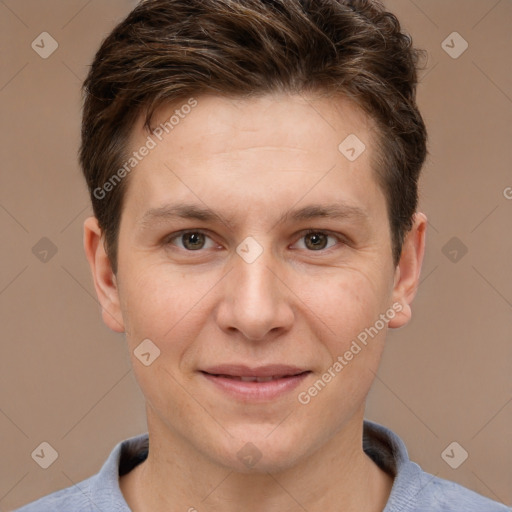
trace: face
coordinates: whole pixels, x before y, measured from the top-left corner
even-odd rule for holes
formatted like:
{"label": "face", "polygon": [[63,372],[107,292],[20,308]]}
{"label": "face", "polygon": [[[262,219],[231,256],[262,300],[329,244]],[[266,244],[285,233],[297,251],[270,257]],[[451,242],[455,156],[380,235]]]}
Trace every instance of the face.
{"label": "face", "polygon": [[[149,432],[178,439],[212,462],[244,471],[243,449],[263,454],[257,468],[271,472],[288,467],[319,449],[351,425],[361,424],[365,399],[378,368],[387,328],[406,324],[422,256],[421,230],[416,223],[403,251],[402,268],[393,266],[390,230],[385,197],[372,172],[375,133],[371,121],[357,108],[346,101],[282,95],[246,100],[198,96],[197,105],[164,136],[152,138],[156,144],[130,174],[120,225],[117,276],[109,281],[107,265],[98,271],[97,261],[107,261],[99,243],[95,247],[96,267],[91,263],[106,322],[113,330],[125,331],[135,374],[147,402]],[[340,142],[353,133],[367,146],[355,160],[339,149]],[[132,150],[147,144],[148,140],[140,119],[133,132]],[[155,126],[170,118],[177,106],[157,112]],[[87,253],[94,261],[92,241]],[[95,230],[90,219],[89,240]]]}

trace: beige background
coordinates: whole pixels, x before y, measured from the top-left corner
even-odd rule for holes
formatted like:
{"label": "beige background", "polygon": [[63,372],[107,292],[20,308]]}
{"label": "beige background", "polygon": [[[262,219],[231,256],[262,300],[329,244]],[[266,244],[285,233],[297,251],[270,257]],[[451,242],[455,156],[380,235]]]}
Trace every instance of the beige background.
{"label": "beige background", "polygon": [[[1,63],[0,72],[0,103],[2,111],[0,224],[2,231],[0,282],[2,333],[0,367],[0,511],[5,511],[83,479],[97,472],[115,444],[123,439],[146,429],[142,396],[135,383],[122,336],[110,332],[102,322],[82,244],[82,222],[90,213],[87,193],[77,162],[80,115],[80,85],[101,39],[136,5],[134,0],[4,0],[0,2]],[[390,427],[405,440],[411,457],[430,473],[459,483],[512,506],[512,367],[512,201],[504,195],[512,196],[512,94],[511,51],[512,1],[506,0],[389,0],[385,3],[397,14],[417,45],[429,51],[428,69],[423,72],[418,99],[430,133],[430,155],[421,185],[421,204],[430,221],[423,279],[415,304],[413,321],[406,328],[391,332],[383,362],[368,401],[367,417]],[[30,454],[43,441],[49,442],[60,454],[54,464],[44,471],[35,463]],[[49,32],[60,46],[48,59],[42,59],[30,46],[42,31]],[[454,440],[470,454],[458,469],[449,468],[440,454]],[[440,45],[455,30],[470,44],[460,58],[452,59]],[[44,264],[31,251],[43,236],[57,247],[57,253]],[[469,250],[457,263],[449,259],[461,254],[461,243]],[[456,236],[460,248],[445,245]]]}

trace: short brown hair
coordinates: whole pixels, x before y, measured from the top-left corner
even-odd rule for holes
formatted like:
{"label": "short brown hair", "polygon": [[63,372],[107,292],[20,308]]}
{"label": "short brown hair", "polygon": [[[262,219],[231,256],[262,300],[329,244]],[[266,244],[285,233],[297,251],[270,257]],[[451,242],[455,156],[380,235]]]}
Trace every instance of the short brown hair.
{"label": "short brown hair", "polygon": [[140,3],[105,39],[97,53],[83,86],[84,100],[80,162],[90,192],[94,213],[105,236],[105,247],[115,274],[117,270],[117,241],[127,177],[111,190],[105,200],[96,193],[126,161],[132,125],[139,115],[145,115],[145,128],[151,132],[152,115],[159,106],[206,93],[228,96],[247,97],[275,92],[297,93],[314,92],[338,95],[354,100],[375,122],[379,133],[374,166],[378,181],[386,197],[392,240],[394,264],[398,263],[405,234],[410,230],[418,199],[418,178],[426,156],[426,129],[416,104],[417,69],[421,50],[413,48],[411,37],[401,31],[399,20],[377,0],[147,0]]}

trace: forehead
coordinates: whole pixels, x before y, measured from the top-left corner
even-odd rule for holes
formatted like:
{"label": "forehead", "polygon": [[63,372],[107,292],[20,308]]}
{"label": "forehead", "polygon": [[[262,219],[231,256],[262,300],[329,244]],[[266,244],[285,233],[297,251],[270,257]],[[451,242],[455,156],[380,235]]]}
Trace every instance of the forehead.
{"label": "forehead", "polygon": [[[375,152],[375,128],[372,121],[360,108],[341,98],[320,98],[312,96],[268,95],[247,99],[201,96],[194,98],[195,106],[187,107],[191,102],[186,100],[158,109],[152,120],[153,135],[143,129],[143,118],[140,117],[133,129],[130,145],[132,152],[144,146],[150,137],[154,146],[131,173],[127,196],[141,206],[157,208],[169,201],[169,192],[211,199],[214,192],[227,200],[266,200],[297,201],[308,191],[310,198],[330,195],[329,203],[338,199],[362,199],[365,194],[375,193],[376,185],[372,171]],[[332,194],[335,189],[340,195]]]}
{"label": "forehead", "polygon": [[[340,136],[354,134],[367,139],[374,130],[374,123],[358,106],[342,97],[323,98],[312,95],[269,94],[245,99],[205,95],[193,99],[195,106],[190,108],[191,99],[183,100],[157,110],[152,121],[153,128],[158,130],[169,142],[173,140],[177,148],[184,149],[187,145],[202,149],[195,152],[195,156],[209,155],[235,149],[239,150],[259,146],[277,147],[286,146],[311,151],[316,144],[316,140],[320,134],[324,142],[322,147],[317,147],[318,151],[325,150],[329,144],[332,150],[337,150]],[[133,130],[132,143],[141,142],[147,135],[142,128],[142,117],[140,117]],[[192,156],[194,152],[190,152],[185,156]]]}

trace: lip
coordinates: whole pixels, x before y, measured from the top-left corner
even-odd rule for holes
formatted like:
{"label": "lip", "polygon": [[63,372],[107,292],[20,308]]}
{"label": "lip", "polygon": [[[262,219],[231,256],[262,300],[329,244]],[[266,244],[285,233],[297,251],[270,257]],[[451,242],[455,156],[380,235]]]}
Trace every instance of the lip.
{"label": "lip", "polygon": [[215,375],[226,375],[240,377],[260,377],[283,376],[290,376],[297,375],[308,370],[298,367],[287,365],[274,364],[251,368],[245,365],[240,364],[234,365],[226,365],[219,365],[206,368],[201,371]]}
{"label": "lip", "polygon": [[[254,368],[250,368],[244,365],[219,365],[199,371],[207,380],[224,393],[236,399],[246,402],[266,402],[274,400],[288,393],[297,387],[311,372],[298,367],[286,365],[268,365]],[[264,382],[239,380],[242,378],[273,378]]]}

